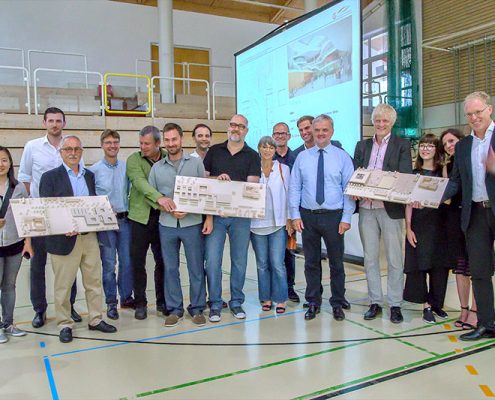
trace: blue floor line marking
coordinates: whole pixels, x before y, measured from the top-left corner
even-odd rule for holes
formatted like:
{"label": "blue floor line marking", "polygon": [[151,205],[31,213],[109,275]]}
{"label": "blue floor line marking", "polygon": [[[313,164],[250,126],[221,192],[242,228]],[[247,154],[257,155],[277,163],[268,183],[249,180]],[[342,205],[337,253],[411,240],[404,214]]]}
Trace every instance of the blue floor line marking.
{"label": "blue floor line marking", "polygon": [[[188,334],[200,332],[204,332],[209,330],[220,329],[231,326],[248,323],[255,322],[263,320],[271,319],[301,313],[306,311],[304,310],[299,310],[291,312],[287,312],[281,315],[272,315],[259,318],[241,321],[237,321],[221,325],[211,326],[204,328],[195,329],[187,331],[168,334],[164,335],[141,339],[136,340],[136,342],[145,342],[154,340],[159,339],[168,338]],[[74,354],[109,348],[133,344],[124,342],[122,343],[116,343],[108,345],[91,347],[89,348],[53,354],[49,357],[57,357]]]}
{"label": "blue floor line marking", "polygon": [[40,341],[39,344],[41,348],[45,348],[46,346],[45,342],[44,341]]}
{"label": "blue floor line marking", "polygon": [[45,367],[47,377],[49,384],[52,397],[53,400],[59,400],[59,396],[57,390],[50,362],[48,357],[44,355],[43,359]]}

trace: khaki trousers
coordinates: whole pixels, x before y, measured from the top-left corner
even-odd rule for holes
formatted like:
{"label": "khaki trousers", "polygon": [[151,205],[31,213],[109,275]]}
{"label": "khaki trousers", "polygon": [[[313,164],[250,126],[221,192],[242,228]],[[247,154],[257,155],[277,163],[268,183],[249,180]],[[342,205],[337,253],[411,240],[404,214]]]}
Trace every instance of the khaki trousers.
{"label": "khaki trousers", "polygon": [[54,299],[57,325],[59,329],[68,328],[73,328],[74,322],[71,318],[71,312],[70,293],[72,285],[76,277],[78,269],[81,269],[83,283],[89,316],[89,324],[93,326],[102,321],[102,272],[100,256],[97,238],[95,232],[91,232],[86,235],[78,235],[72,252],[68,255],[64,256],[51,254],[52,262],[52,266],[55,278],[54,285]]}

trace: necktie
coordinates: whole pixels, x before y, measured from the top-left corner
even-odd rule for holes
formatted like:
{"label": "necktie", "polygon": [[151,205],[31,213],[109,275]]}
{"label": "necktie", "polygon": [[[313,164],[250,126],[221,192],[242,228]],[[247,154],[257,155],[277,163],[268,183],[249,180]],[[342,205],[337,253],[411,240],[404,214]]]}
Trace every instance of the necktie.
{"label": "necktie", "polygon": [[324,150],[323,149],[319,149],[318,167],[317,171],[316,190],[316,202],[320,205],[324,202],[325,198],[324,193],[324,161],[323,154]]}

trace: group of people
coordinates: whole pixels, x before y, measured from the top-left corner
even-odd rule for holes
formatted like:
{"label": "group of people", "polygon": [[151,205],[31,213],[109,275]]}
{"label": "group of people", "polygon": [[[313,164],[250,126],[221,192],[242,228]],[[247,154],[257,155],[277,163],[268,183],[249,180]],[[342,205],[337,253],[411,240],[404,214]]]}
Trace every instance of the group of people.
{"label": "group of people", "polygon": [[[139,149],[125,161],[119,158],[120,134],[107,128],[100,136],[103,158],[87,169],[83,162],[83,144],[78,136],[62,134],[66,122],[64,113],[56,107],[45,110],[43,122],[47,135],[27,142],[21,160],[17,181],[14,176],[12,158],[8,149],[0,146],[0,272],[3,333],[0,342],[25,333],[14,325],[15,281],[23,255],[31,258],[31,299],[35,313],[32,325],[37,329],[46,323],[45,263],[50,252],[54,277],[54,302],[60,342],[71,342],[74,323],[82,320],[74,307],[77,270],[81,270],[87,303],[89,329],[111,334],[118,329],[103,320],[103,293],[109,320],[119,319],[118,300],[121,308],[132,308],[137,320],[148,318],[146,257],[150,246],[155,261],[154,278],[157,310],[165,314],[165,327],[177,326],[187,310],[193,323],[200,326],[221,321],[223,307],[228,307],[235,318],[244,320],[244,286],[250,241],[256,258],[260,307],[264,311],[286,312],[286,301],[300,302],[295,289],[295,256],[286,243],[297,232],[301,233],[304,258],[306,321],[316,318],[322,303],[322,239],[325,244],[330,270],[331,306],[334,319],[341,322],[350,306],[345,297],[344,234],[350,229],[353,212],[359,212],[359,231],[364,251],[364,264],[368,286],[369,306],[363,318],[372,321],[382,313],[384,302],[380,270],[380,240],[384,240],[387,263],[387,301],[391,323],[402,323],[402,300],[423,304],[423,320],[429,324],[448,316],[443,307],[449,270],[456,272],[461,314],[455,326],[473,330],[461,336],[464,341],[495,336],[492,286],[495,215],[495,177],[491,174],[495,161],[492,139],[491,100],[484,92],[468,95],[463,106],[472,134],[464,140],[457,130],[447,130],[438,138],[430,133],[420,139],[418,156],[413,169],[409,142],[391,133],[397,114],[391,105],[379,104],[372,113],[374,136],[357,143],[353,159],[333,138],[334,128],[331,116],[302,116],[296,123],[304,145],[293,151],[287,146],[291,134],[286,122],[275,123],[271,136],[261,137],[256,152],[244,142],[249,129],[247,117],[235,114],[229,121],[226,142],[211,146],[212,131],[207,125],[199,124],[191,132],[197,148],[190,154],[183,149],[183,129],[175,123],[167,123],[162,130],[148,125],[139,132]],[[10,198],[87,196],[107,195],[118,222],[119,230],[94,233],[69,232],[64,235],[19,239],[9,204]],[[203,215],[178,211],[173,196],[176,176],[206,177],[229,181],[260,182],[266,185],[265,217],[260,219]],[[418,204],[403,205],[364,198],[351,198],[343,193],[356,167],[451,178],[440,209],[424,209]],[[222,261],[227,234],[230,242],[230,300],[226,304],[222,297]],[[180,275],[180,246],[184,246],[189,282],[189,305],[184,306]],[[469,309],[470,277],[473,284],[473,299]],[[447,256],[437,249],[449,249]]]}

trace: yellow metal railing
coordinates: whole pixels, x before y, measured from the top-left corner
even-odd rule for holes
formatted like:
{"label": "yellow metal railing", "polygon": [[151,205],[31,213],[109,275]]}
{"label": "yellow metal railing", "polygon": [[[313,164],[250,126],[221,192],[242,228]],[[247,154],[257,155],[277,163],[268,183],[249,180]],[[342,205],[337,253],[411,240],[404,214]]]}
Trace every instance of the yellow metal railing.
{"label": "yellow metal railing", "polygon": [[[152,110],[151,103],[152,96],[151,93],[151,82],[149,77],[145,75],[130,74],[120,73],[105,73],[103,81],[103,88],[102,88],[104,99],[105,108],[105,112],[109,114],[124,114],[145,115],[150,114]],[[114,110],[110,109],[108,100],[107,87],[107,80],[109,76],[118,77],[128,77],[137,79],[142,78],[147,80],[148,102],[147,111],[129,110]]]}

